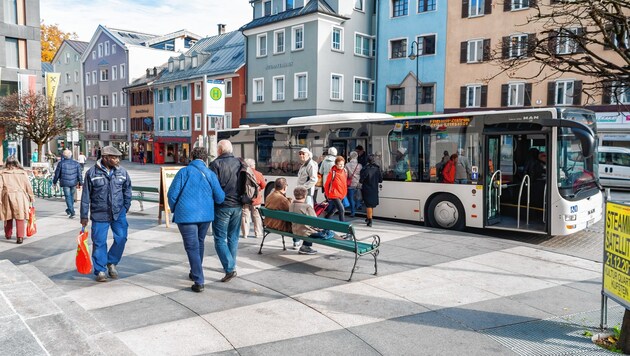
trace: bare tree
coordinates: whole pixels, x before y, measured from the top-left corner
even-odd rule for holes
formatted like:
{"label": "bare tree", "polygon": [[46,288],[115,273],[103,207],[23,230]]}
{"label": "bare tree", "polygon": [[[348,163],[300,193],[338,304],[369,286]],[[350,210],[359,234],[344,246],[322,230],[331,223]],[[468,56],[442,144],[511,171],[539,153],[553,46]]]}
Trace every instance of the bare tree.
{"label": "bare tree", "polygon": [[15,134],[28,139],[36,143],[39,152],[41,152],[40,157],[43,157],[42,146],[59,135],[63,135],[69,130],[82,128],[83,114],[77,107],[65,105],[61,100],[51,101],[43,94],[31,91],[27,93],[15,93],[5,97],[0,98],[0,125],[4,125],[8,134]]}
{"label": "bare tree", "polygon": [[[591,78],[583,82],[581,90],[589,99],[593,99],[596,94],[603,94],[604,103],[608,98],[608,103],[619,103],[619,96],[624,95],[624,90],[629,92],[628,86],[630,79],[630,52],[629,45],[630,23],[630,0],[551,0],[551,2],[539,0],[528,0],[531,13],[524,24],[517,24],[517,28],[534,29],[536,33],[529,34],[524,42],[508,35],[492,52],[491,58],[501,70],[494,77],[485,79],[489,80],[505,72],[510,78],[532,81],[538,83],[567,74],[575,74]],[[514,2],[510,0],[505,0],[504,6],[507,11]],[[526,67],[535,68],[534,72],[521,70]]]}

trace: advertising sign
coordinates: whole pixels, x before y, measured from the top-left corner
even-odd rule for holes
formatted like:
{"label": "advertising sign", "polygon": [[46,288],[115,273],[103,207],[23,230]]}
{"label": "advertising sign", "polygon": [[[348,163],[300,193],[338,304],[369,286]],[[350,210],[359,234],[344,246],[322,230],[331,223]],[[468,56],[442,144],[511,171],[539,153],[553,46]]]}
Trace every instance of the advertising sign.
{"label": "advertising sign", "polygon": [[170,227],[170,217],[169,215],[171,211],[168,203],[168,199],[167,195],[171,184],[175,177],[178,172],[182,167],[161,167],[160,180],[160,191],[159,193],[160,199],[158,217],[158,223],[161,223],[161,213],[163,210],[165,214],[165,218],[166,228]]}
{"label": "advertising sign", "polygon": [[205,111],[206,115],[211,116],[221,116],[225,115],[225,85],[223,81],[215,80],[208,80],[205,86],[205,94],[204,99]]}
{"label": "advertising sign", "polygon": [[628,309],[630,309],[630,205],[608,201],[606,204],[606,218],[604,242],[603,285],[603,293]]}

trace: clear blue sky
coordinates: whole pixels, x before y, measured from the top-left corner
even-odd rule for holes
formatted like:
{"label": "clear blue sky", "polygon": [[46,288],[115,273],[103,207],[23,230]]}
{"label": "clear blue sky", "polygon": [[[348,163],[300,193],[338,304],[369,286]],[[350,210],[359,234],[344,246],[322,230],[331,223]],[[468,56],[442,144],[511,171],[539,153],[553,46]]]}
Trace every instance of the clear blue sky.
{"label": "clear blue sky", "polygon": [[90,41],[93,34],[99,24],[111,27],[157,34],[164,34],[182,29],[186,29],[201,36],[213,35],[217,33],[217,23],[223,23],[227,25],[227,31],[233,31],[252,20],[252,10],[248,0],[94,0],[42,0],[40,4],[40,18],[47,24],[58,24],[64,32],[76,32],[82,41]]}

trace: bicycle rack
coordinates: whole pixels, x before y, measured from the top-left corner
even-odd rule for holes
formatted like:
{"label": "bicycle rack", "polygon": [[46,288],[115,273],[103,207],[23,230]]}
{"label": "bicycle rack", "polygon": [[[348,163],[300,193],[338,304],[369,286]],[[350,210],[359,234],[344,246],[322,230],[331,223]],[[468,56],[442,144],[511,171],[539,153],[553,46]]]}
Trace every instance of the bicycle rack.
{"label": "bicycle rack", "polygon": [[521,200],[523,188],[526,183],[527,185],[527,199],[526,216],[527,214],[526,220],[526,224],[529,225],[529,220],[530,198],[530,177],[529,175],[525,175],[521,184],[519,191],[517,210],[517,229],[520,228],[520,218]]}

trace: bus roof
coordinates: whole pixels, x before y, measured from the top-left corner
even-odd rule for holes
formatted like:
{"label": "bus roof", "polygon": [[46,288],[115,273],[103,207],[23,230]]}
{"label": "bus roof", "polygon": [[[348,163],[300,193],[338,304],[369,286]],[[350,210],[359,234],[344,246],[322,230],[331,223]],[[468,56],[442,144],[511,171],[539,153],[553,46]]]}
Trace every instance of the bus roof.
{"label": "bus roof", "polygon": [[375,113],[365,112],[363,113],[345,113],[322,115],[295,117],[288,120],[287,124],[293,125],[298,124],[330,123],[353,121],[365,120],[384,119],[392,119],[395,117],[389,114],[379,113]]}

